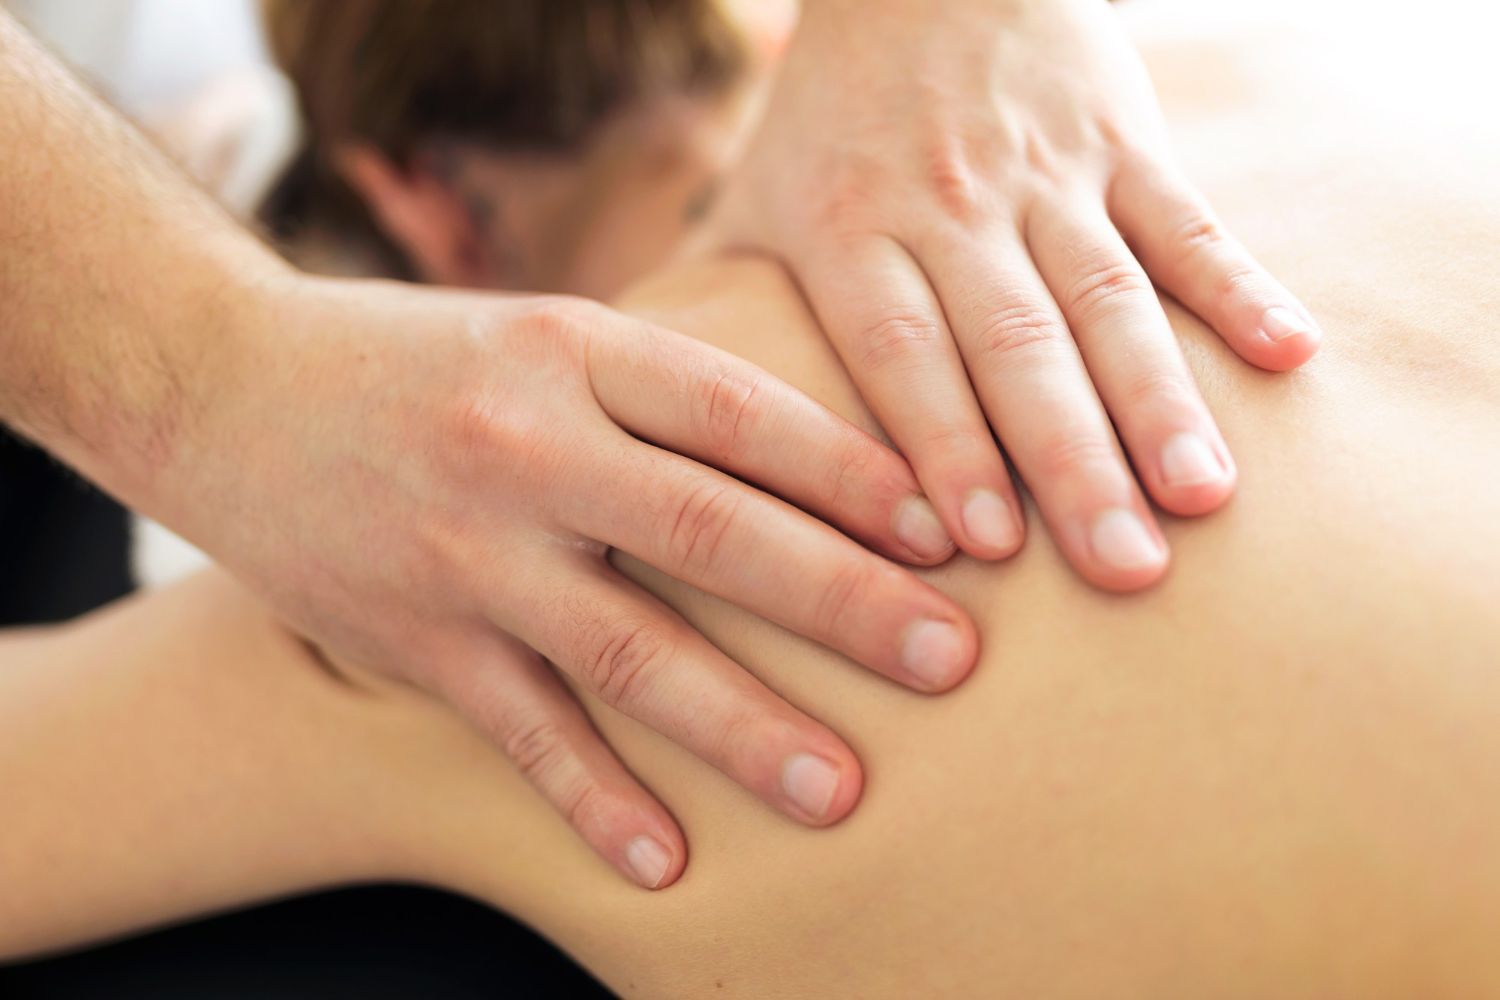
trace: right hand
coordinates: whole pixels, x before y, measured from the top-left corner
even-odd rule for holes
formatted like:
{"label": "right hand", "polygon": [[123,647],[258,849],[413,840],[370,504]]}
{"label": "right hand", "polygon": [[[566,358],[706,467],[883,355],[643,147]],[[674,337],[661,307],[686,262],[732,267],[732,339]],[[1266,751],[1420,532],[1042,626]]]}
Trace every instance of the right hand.
{"label": "right hand", "polygon": [[954,550],[906,463],[882,444],[777,379],[724,352],[580,300],[511,298],[296,277],[275,283],[273,313],[212,368],[230,377],[182,429],[162,493],[181,505],[164,518],[261,592],[281,615],[336,657],[410,680],[446,699],[490,736],[601,855],[643,886],[665,887],[682,872],[687,852],[676,822],[607,747],[563,679],[683,745],[789,816],[815,826],[838,821],[861,794],[860,764],[845,743],[729,659],[672,610],[609,566],[611,547],[828,646],[910,687],[939,692],[959,682],[974,665],[978,640],[972,623],[949,598],[817,519],[825,518],[884,555],[915,564],[941,562]]}
{"label": "right hand", "polygon": [[1231,454],[1199,392],[1153,285],[1156,281],[1209,324],[1247,362],[1276,371],[1298,367],[1316,352],[1320,335],[1308,312],[1225,230],[1173,161],[1163,117],[1144,65],[1114,11],[1098,0],[809,0],[753,141],[722,191],[695,248],[727,246],[767,251],[785,261],[873,415],[907,457],[959,546],[977,558],[1002,559],[1021,547],[1026,522],[1004,459],[1012,461],[1061,553],[1090,583],[1115,591],[1141,590],[1168,571],[1168,548],[1147,496],[1173,515],[1204,515],[1228,501],[1237,478]]}

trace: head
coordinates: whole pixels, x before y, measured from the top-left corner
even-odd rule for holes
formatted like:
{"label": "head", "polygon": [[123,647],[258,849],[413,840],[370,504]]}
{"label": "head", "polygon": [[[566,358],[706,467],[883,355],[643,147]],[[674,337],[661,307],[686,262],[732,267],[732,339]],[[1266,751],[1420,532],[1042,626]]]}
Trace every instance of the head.
{"label": "head", "polygon": [[735,21],[712,0],[266,0],[267,33],[275,56],[297,90],[308,133],[308,150],[267,205],[266,218],[283,237],[290,228],[330,230],[379,262],[378,270],[434,283],[608,296],[665,257],[710,195],[717,175],[731,163],[743,131],[753,55]]}

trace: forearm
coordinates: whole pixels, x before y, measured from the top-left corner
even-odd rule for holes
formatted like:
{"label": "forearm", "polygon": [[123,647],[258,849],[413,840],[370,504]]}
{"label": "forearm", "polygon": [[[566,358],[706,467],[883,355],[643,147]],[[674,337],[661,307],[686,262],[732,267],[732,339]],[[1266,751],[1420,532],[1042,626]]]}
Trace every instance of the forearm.
{"label": "forearm", "polygon": [[390,836],[400,795],[398,787],[362,779],[365,754],[380,768],[377,738],[395,736],[377,698],[362,697],[316,666],[299,644],[273,625],[267,613],[222,576],[211,574],[38,636],[0,638],[0,783],[4,820],[0,852],[0,959],[56,949],[190,915],[328,884],[393,875],[380,845]]}
{"label": "forearm", "polygon": [[142,501],[173,448],[180,429],[212,392],[206,376],[224,370],[229,338],[255,304],[254,289],[282,270],[275,256],[241,229],[113,111],[82,87],[9,18],[0,12],[0,147],[6,150],[6,169],[0,173],[0,418],[130,503]]}

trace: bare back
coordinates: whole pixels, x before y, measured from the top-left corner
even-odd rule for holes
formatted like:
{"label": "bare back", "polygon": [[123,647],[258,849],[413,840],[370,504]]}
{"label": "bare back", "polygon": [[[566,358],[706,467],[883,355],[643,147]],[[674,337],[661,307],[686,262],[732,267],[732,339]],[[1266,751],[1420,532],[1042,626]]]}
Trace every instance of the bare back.
{"label": "bare back", "polygon": [[[625,997],[1470,996],[1500,992],[1500,766],[1500,287],[1500,119],[1458,113],[1456,95],[1500,91],[1500,67],[1459,58],[1469,40],[1411,28],[1403,52],[1430,46],[1438,61],[1373,62],[1380,25],[1350,18],[1338,45],[1307,40],[1316,9],[1283,24],[1268,7],[1232,11],[1189,0],[1122,4],[1147,53],[1188,167],[1233,228],[1315,311],[1328,334],[1323,354],[1299,374],[1274,376],[1248,370],[1180,309],[1171,318],[1240,466],[1240,493],[1216,516],[1168,525],[1175,565],[1164,585],[1128,599],[1095,592],[1073,576],[1039,530],[1016,559],[997,567],[959,560],[929,576],[973,612],[985,640],[981,664],[961,690],[932,700],[904,691],[782,631],[633,565],[627,566],[737,660],[849,739],[867,768],[864,801],[845,824],[813,832],[778,817],[694,757],[596,703],[598,725],[685,826],[693,857],[681,883],[655,895],[628,886],[587,850],[493,750],[439,706],[382,682],[336,683],[228,581],[205,578],[96,618],[68,637],[19,642],[0,711],[0,783],[29,804],[0,841],[0,950],[35,947],[323,883],[392,876],[443,884],[507,908],[561,943]],[[636,292],[626,306],[754,360],[856,419],[869,419],[782,272],[760,261],[715,262],[671,270]],[[48,885],[25,891],[37,844],[86,887],[73,909]],[[193,880],[170,894],[171,874],[194,857]],[[5,937],[17,913],[31,921],[29,934]],[[48,759],[45,782],[24,761]],[[117,831],[106,852],[95,830]]]}
{"label": "bare back", "polygon": [[[1129,7],[1190,171],[1256,254],[1312,307],[1329,333],[1323,355],[1297,375],[1267,376],[1240,365],[1199,323],[1175,308],[1171,319],[1242,469],[1240,493],[1222,514],[1169,526],[1175,566],[1166,584],[1137,598],[1106,597],[1080,583],[1037,529],[1020,557],[1002,568],[961,561],[931,576],[973,612],[986,642],[980,668],[959,693],[930,701],[896,690],[776,629],[640,571],[738,661],[848,737],[867,764],[868,790],[856,816],[834,831],[808,834],[776,819],[692,762],[601,711],[607,733],[641,745],[631,761],[683,819],[695,852],[689,878],[658,900],[621,899],[621,931],[579,939],[579,951],[616,983],[642,982],[645,995],[706,995],[720,981],[756,996],[1440,995],[1448,972],[1500,989],[1492,944],[1500,922],[1500,612],[1500,124],[1494,113],[1460,105],[1479,74],[1500,94],[1500,74],[1460,61],[1461,42],[1415,28],[1402,40],[1411,61],[1377,69],[1356,24],[1334,48],[1269,15],[1213,13],[1170,2]],[[844,375],[780,273],[754,263],[673,272],[633,297],[647,314],[746,356],[869,424]]]}

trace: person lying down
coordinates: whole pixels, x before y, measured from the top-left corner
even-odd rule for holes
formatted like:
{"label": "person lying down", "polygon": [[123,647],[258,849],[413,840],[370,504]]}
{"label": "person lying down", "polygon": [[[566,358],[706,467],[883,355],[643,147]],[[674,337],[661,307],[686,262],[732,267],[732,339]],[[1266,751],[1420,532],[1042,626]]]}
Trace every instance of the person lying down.
{"label": "person lying down", "polygon": [[[0,887],[0,958],[40,953],[259,899],[349,882],[405,879],[466,893],[516,915],[565,948],[623,997],[1472,996],[1500,992],[1500,852],[1500,614],[1500,495],[1493,466],[1500,451],[1500,299],[1471,248],[1500,241],[1500,201],[1486,180],[1500,164],[1500,123],[1423,139],[1432,157],[1390,158],[1391,120],[1352,127],[1278,167],[1276,220],[1254,218],[1271,169],[1237,155],[1325,120],[1354,121],[1342,90],[1225,95],[1209,126],[1179,136],[1209,190],[1316,310],[1329,334],[1324,354],[1298,378],[1274,378],[1225,361],[1223,343],[1176,307],[1170,319],[1242,469],[1236,500],[1212,520],[1166,524],[1177,563],[1162,586],[1127,599],[1089,589],[1040,532],[1007,564],[960,559],[924,575],[974,615],[985,646],[964,689],[935,700],[903,690],[787,633],[619,557],[617,563],[759,678],[849,739],[867,769],[862,803],[847,823],[814,832],[776,815],[708,765],[580,692],[599,729],[684,826],[693,856],[681,882],[660,894],[634,889],[591,852],[486,741],[425,695],[331,662],[280,629],[260,604],[216,569],[65,625],[0,638]],[[621,307],[746,357],[877,431],[795,289],[774,263],[718,258],[666,266],[626,296]],[[1289,65],[1297,40],[1252,38],[1234,51],[1231,76]],[[1170,113],[1215,98],[1172,84],[1173,47],[1147,45]]]}

